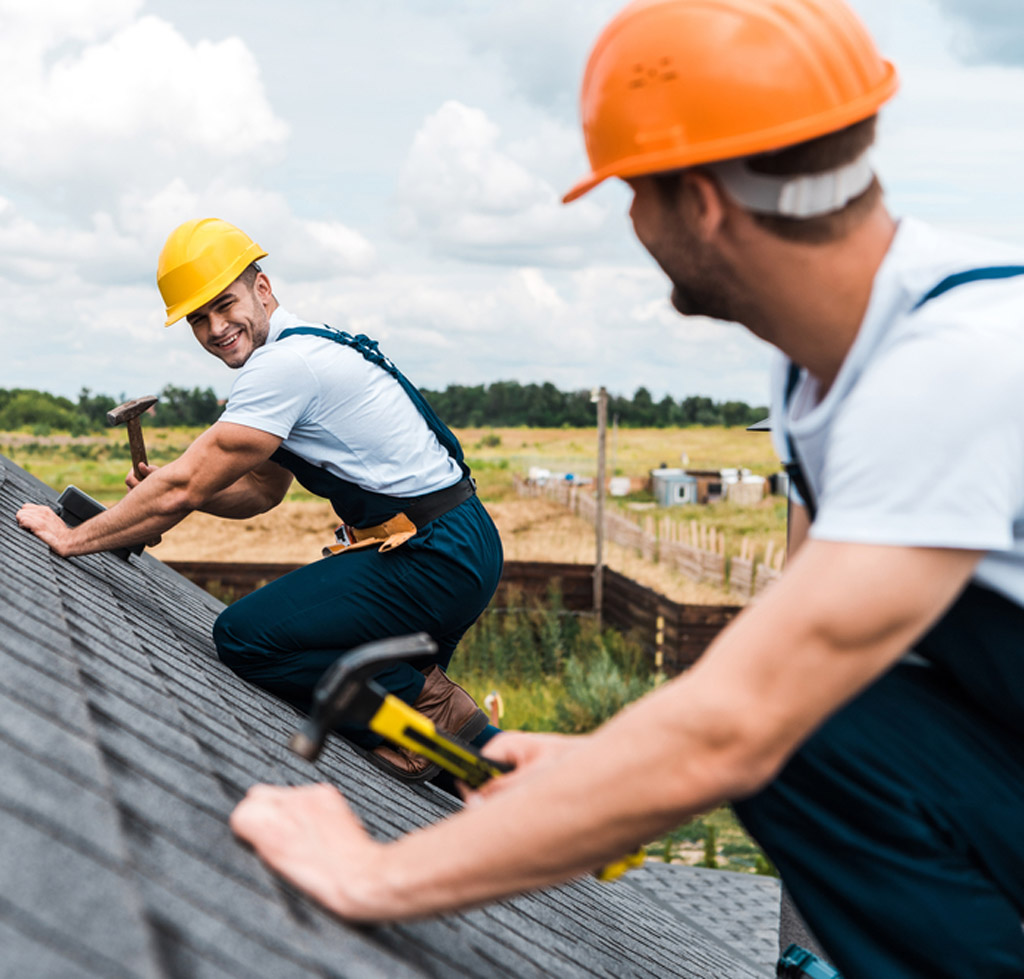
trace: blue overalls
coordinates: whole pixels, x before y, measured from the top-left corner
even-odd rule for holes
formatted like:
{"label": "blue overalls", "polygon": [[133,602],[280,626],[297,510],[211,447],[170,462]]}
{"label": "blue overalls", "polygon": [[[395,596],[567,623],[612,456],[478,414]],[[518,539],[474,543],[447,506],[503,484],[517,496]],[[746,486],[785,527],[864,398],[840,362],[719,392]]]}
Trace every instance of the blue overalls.
{"label": "blue overalls", "polygon": [[[401,546],[383,553],[372,547],[324,558],[274,581],[225,608],[213,626],[218,657],[238,675],[308,712],[313,688],[324,671],[349,650],[370,640],[424,631],[439,645],[436,657],[413,664],[399,663],[375,677],[383,687],[412,705],[425,684],[422,670],[434,662],[446,669],[458,641],[489,603],[502,573],[502,549],[497,530],[474,492],[468,499],[429,522]],[[365,490],[280,448],[270,458],[290,471],[307,490],[328,499],[344,523],[357,528],[374,527],[416,504],[416,499],[391,497]],[[298,327],[284,330],[275,343],[300,333],[347,345],[397,379],[440,442],[469,478],[460,443],[416,389],[378,349],[375,341],[328,328]],[[378,745],[382,739],[367,732],[344,732],[366,748]]]}
{"label": "blue overalls", "polygon": [[[799,909],[846,979],[991,979],[1024,975],[1024,608],[985,587],[969,584],[946,614],[914,648],[929,665],[899,664],[826,722],[793,756],[776,780],[758,794],[734,805],[738,816],[776,864]],[[921,299],[915,308],[964,282],[1024,274],[1024,266],[972,270],[947,278]],[[813,500],[801,473],[796,482],[813,520]]]}

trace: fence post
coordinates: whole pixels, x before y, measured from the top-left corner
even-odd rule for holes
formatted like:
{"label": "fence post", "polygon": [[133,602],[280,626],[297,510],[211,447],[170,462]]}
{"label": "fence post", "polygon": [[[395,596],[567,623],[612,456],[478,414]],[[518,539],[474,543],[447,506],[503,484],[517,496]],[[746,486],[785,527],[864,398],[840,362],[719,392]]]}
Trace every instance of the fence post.
{"label": "fence post", "polygon": [[603,554],[606,452],[607,420],[607,390],[602,385],[591,399],[597,403],[598,452],[597,465],[597,487],[595,525],[596,546],[593,589],[594,601],[594,612],[599,629],[602,623],[603,589]]}

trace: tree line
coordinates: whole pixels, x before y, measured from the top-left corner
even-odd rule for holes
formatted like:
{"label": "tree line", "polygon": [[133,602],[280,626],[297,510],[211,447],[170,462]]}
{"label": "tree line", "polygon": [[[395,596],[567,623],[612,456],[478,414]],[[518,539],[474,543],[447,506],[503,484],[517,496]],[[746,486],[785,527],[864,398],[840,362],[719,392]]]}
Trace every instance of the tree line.
{"label": "tree line", "polygon": [[[89,388],[83,387],[76,400],[31,389],[0,389],[0,431],[11,431],[27,427],[37,434],[44,435],[53,430],[69,431],[73,435],[83,435],[106,429],[106,412],[129,399],[123,395],[117,398],[104,394],[94,394]],[[143,416],[143,424],[161,427],[182,426],[206,426],[215,422],[222,409],[212,388],[181,388],[167,384],[158,394],[159,400],[152,415]]]}
{"label": "tree line", "polygon": [[[562,392],[551,383],[523,385],[513,380],[478,386],[450,385],[443,391],[421,391],[445,423],[457,427],[593,427],[596,423],[596,408],[588,390]],[[739,401],[717,402],[708,397],[688,396],[677,401],[668,395],[656,402],[646,387],[639,387],[631,398],[610,394],[608,401],[609,419],[624,427],[655,428],[695,425],[710,426],[747,426],[766,417],[769,409]]]}
{"label": "tree line", "polygon": [[[502,381],[483,386],[450,385],[443,391],[421,391],[445,423],[455,427],[592,427],[596,422],[596,411],[589,391],[562,392],[550,383],[525,385],[514,381]],[[83,386],[76,400],[31,389],[0,389],[0,431],[10,431],[28,427],[40,435],[58,429],[78,436],[105,429],[107,412],[128,398],[95,393]],[[767,416],[767,409],[736,401],[717,402],[708,397],[690,396],[677,401],[667,395],[656,402],[646,388],[640,386],[631,398],[609,394],[609,420],[623,427],[726,426],[747,426]],[[212,388],[184,388],[167,385],[160,392],[153,414],[144,417],[144,424],[160,427],[181,426],[204,427],[216,421],[223,409]]]}

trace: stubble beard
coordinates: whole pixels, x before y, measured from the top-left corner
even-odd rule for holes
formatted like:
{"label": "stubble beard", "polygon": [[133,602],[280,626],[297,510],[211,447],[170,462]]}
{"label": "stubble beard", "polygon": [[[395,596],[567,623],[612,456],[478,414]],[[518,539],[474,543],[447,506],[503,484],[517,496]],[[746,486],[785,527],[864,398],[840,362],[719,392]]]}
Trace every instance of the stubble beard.
{"label": "stubble beard", "polygon": [[672,285],[670,300],[676,311],[685,316],[703,316],[726,321],[738,321],[740,313],[739,295],[729,273],[723,269],[704,261],[690,263],[685,280],[677,273],[669,276]]}

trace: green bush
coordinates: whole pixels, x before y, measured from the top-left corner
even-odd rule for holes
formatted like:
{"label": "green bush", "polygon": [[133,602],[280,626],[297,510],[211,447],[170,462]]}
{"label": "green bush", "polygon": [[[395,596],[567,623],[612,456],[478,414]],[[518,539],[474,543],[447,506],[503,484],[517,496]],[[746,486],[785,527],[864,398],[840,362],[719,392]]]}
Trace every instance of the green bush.
{"label": "green bush", "polygon": [[647,693],[654,686],[651,677],[625,676],[607,647],[602,647],[585,661],[573,656],[566,662],[564,678],[566,697],[556,705],[557,729],[570,733],[585,733],[601,725],[628,704]]}
{"label": "green bush", "polygon": [[598,726],[632,700],[646,693],[654,684],[645,649],[635,637],[624,637],[613,630],[600,631],[593,619],[565,611],[559,588],[551,587],[545,601],[526,601],[520,592],[510,589],[504,596],[506,607],[488,609],[462,639],[452,669],[460,681],[488,687],[507,686],[520,687],[552,682],[561,686],[553,715],[540,722],[547,731],[582,732]]}

